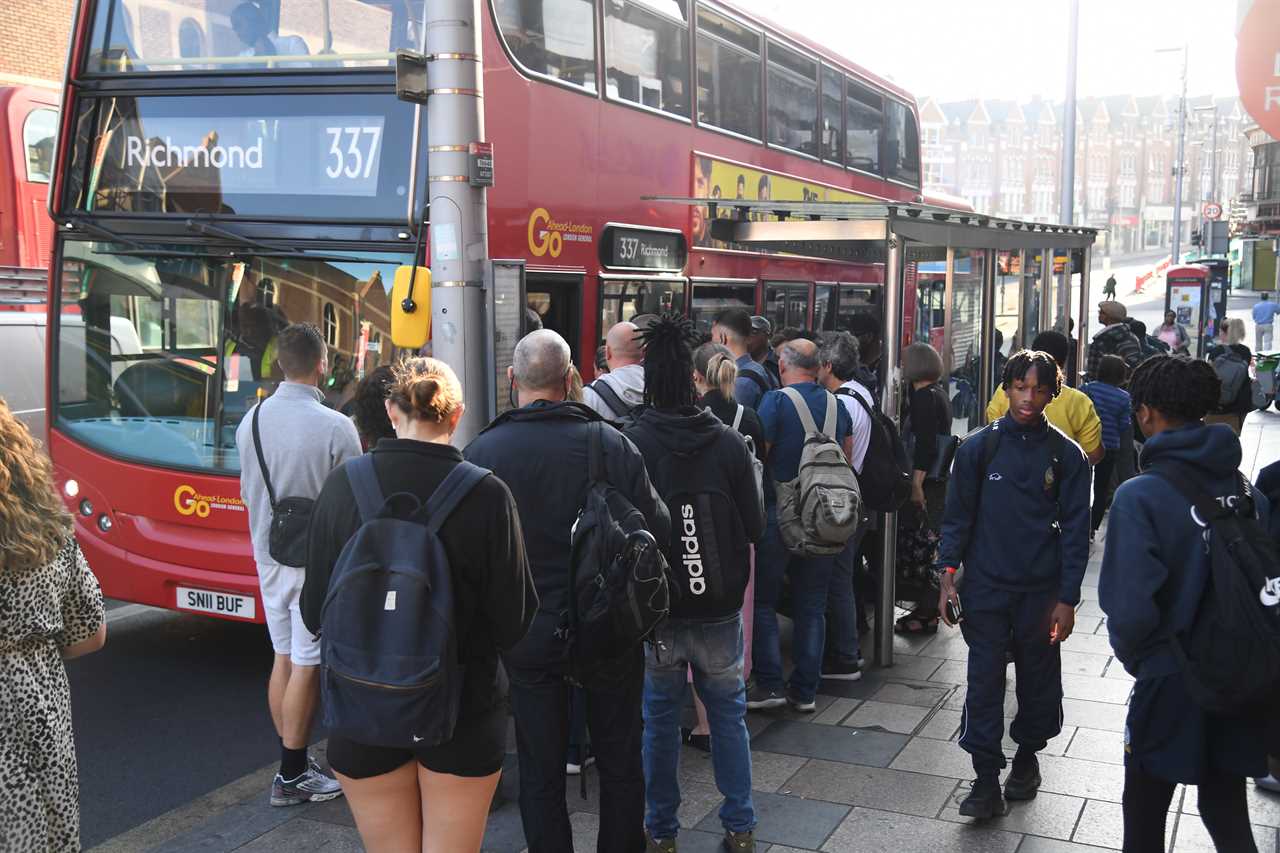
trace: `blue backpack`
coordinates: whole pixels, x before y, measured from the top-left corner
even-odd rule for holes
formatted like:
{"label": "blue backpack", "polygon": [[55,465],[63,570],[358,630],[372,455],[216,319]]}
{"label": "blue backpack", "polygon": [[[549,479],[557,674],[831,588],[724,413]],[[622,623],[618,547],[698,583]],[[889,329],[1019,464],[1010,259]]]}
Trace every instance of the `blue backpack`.
{"label": "blue backpack", "polygon": [[393,747],[434,746],[451,740],[458,715],[463,680],[456,633],[452,572],[439,530],[462,499],[491,471],[463,461],[455,466],[425,504],[409,492],[383,497],[370,454],[347,462],[345,469],[361,515],[361,526],[344,546],[332,573],[321,616],[323,722],[331,732],[365,744]]}

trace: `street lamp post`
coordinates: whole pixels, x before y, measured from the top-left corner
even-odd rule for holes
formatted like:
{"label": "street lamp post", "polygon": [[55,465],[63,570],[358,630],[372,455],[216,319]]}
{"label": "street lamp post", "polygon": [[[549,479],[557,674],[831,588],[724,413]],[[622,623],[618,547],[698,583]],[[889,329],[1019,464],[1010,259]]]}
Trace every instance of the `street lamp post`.
{"label": "street lamp post", "polygon": [[1175,161],[1175,195],[1172,243],[1172,261],[1175,265],[1180,262],[1181,248],[1181,222],[1184,167],[1186,122],[1186,97],[1188,50],[1185,43],[1182,48],[1172,48],[1158,49],[1156,53],[1169,53],[1181,50],[1183,57],[1178,121],[1179,131],[1177,150]]}
{"label": "street lamp post", "polygon": [[[1214,105],[1195,108],[1194,112],[1212,112],[1213,122],[1211,138],[1210,177],[1210,186],[1208,198],[1201,201],[1217,202],[1217,181],[1218,119],[1218,109],[1216,103]],[[1203,206],[1202,204],[1201,229],[1202,235],[1212,236],[1211,227],[1208,219],[1203,216]],[[1207,243],[1203,243],[1201,247],[1202,254],[1211,254],[1209,250],[1212,239]]]}
{"label": "street lamp post", "polygon": [[1059,222],[1068,226],[1073,223],[1074,205],[1074,182],[1076,131],[1076,96],[1078,24],[1079,18],[1079,0],[1071,0],[1068,42],[1067,82],[1063,116],[1064,122],[1062,177]]}

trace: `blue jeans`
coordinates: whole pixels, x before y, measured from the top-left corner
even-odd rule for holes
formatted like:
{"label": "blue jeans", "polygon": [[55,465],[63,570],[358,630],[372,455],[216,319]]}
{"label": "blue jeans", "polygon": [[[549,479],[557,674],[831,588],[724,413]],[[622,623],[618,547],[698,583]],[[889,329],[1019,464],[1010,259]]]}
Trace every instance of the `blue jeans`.
{"label": "blue jeans", "polygon": [[746,705],[743,672],[743,628],[740,614],[716,623],[669,618],[658,626],[647,645],[644,697],[643,765],[646,784],[646,828],[654,839],[676,838],[679,828],[677,813],[681,800],[677,773],[681,746],[681,716],[685,701],[688,669],[692,668],[694,686],[707,711],[710,728],[711,752],[716,785],[725,798],[719,815],[726,830],[742,832],[753,830],[756,822],[751,790],[752,771],[748,731],[745,724]]}
{"label": "blue jeans", "polygon": [[794,630],[792,651],[794,666],[789,686],[794,699],[810,702],[815,696],[821,677],[821,664],[825,642],[825,613],[829,586],[836,556],[803,557],[792,555],[783,544],[778,526],[776,505],[768,505],[766,530],[757,548],[753,638],[753,674],[759,686],[780,692],[784,686],[777,611],[784,576],[790,576]]}
{"label": "blue jeans", "polygon": [[865,528],[864,526],[851,538],[844,551],[835,558],[828,594],[829,623],[828,628],[828,656],[845,662],[856,660],[860,655],[858,632],[857,605],[853,583],[854,570]]}

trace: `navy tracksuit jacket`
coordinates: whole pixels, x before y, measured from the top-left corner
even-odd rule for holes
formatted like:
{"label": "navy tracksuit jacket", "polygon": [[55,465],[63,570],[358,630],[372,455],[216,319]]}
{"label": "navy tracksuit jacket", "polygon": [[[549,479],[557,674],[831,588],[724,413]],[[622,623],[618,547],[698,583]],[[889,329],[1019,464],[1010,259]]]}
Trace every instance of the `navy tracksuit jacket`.
{"label": "navy tracksuit jacket", "polygon": [[949,486],[941,533],[939,566],[964,566],[959,592],[964,613],[961,628],[969,648],[968,683],[960,745],[971,754],[978,775],[997,772],[1006,765],[1003,751],[1005,676],[1008,650],[1012,644],[1016,672],[1017,714],[1009,732],[1018,745],[1037,752],[1062,729],[1060,645],[1049,645],[1052,611],[1059,602],[1076,606],[1088,559],[1090,466],[1078,446],[1068,439],[1059,443],[1061,482],[1056,482],[1049,431],[1057,429],[1043,420],[1032,427],[1021,426],[1007,414],[995,426],[1000,436],[997,452],[983,473],[984,434],[965,442],[957,453]]}

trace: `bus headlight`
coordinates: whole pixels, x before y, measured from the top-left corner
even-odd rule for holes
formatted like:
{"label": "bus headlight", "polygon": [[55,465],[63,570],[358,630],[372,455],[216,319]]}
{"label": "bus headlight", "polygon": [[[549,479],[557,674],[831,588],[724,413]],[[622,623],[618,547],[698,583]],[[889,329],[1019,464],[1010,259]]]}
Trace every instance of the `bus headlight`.
{"label": "bus headlight", "polygon": [[92,503],[86,498],[81,500],[79,504],[79,510],[82,516],[86,517],[92,517],[94,510]]}
{"label": "bus headlight", "polygon": [[106,533],[112,529],[113,523],[107,514],[103,514],[98,517],[97,524],[101,532]]}
{"label": "bus headlight", "polygon": [[80,489],[77,479],[68,479],[64,485],[64,492],[67,497],[73,499],[79,495]]}

